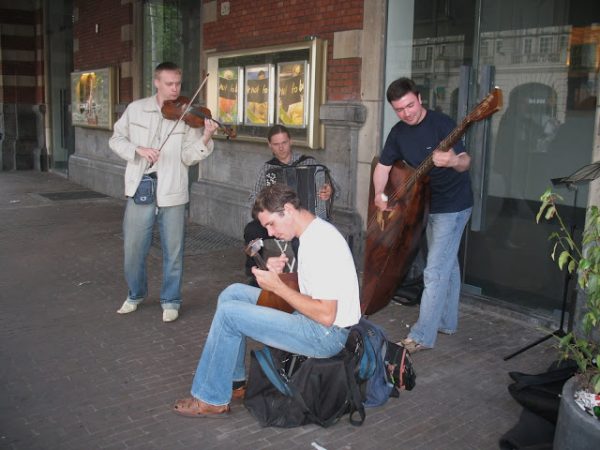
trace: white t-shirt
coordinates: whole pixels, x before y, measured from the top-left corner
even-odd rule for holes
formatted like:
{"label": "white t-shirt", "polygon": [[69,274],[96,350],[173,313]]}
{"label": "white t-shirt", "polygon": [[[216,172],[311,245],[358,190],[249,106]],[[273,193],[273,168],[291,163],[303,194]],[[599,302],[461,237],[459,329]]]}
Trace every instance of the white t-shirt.
{"label": "white t-shirt", "polygon": [[337,312],[334,324],[340,327],[345,327],[357,324],[361,316],[358,280],[353,258],[345,239],[333,225],[317,217],[309,225],[300,237],[300,243],[298,253],[298,277],[300,292],[319,300],[338,300]]}

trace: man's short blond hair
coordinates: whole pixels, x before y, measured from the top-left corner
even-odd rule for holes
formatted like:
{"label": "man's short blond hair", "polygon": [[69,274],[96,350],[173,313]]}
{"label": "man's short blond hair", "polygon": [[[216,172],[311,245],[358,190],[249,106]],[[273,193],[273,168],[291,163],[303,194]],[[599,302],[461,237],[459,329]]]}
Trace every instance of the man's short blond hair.
{"label": "man's short blond hair", "polygon": [[163,71],[173,71],[179,73],[181,76],[182,72],[182,71],[180,67],[176,64],[172,62],[163,62],[156,66],[156,67],[154,71],[154,78],[158,80],[159,74]]}

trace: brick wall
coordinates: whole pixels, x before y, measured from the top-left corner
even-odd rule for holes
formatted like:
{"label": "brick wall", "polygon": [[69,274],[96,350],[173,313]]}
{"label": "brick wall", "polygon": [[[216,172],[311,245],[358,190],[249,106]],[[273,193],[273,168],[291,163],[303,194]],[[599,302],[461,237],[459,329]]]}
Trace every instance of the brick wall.
{"label": "brick wall", "polygon": [[41,100],[36,98],[36,56],[35,52],[36,46],[36,11],[32,10],[0,8],[0,69],[2,76],[0,87],[0,102],[7,103],[34,103]]}
{"label": "brick wall", "polygon": [[[75,19],[73,34],[77,41],[77,45],[74,52],[74,70],[94,69],[112,66],[118,67],[122,62],[131,62],[133,40],[122,38],[123,28],[133,23],[132,3],[122,4],[122,0],[76,0],[74,4],[75,12]],[[122,102],[130,102],[133,98],[131,77],[119,78],[119,97]]]}
{"label": "brick wall", "polygon": [[363,29],[363,0],[270,0],[266,1],[248,0],[230,0],[230,13],[224,17],[220,13],[222,0],[217,0],[217,8],[216,21],[205,23],[204,27],[203,44],[204,49],[213,49],[217,51],[227,51],[299,42],[312,35],[328,40],[327,100],[360,100],[360,82],[361,58],[333,59],[333,37],[335,32],[348,30]]}
{"label": "brick wall", "polygon": [[[35,13],[35,27],[36,25],[35,42],[36,57],[35,66],[35,74],[37,80],[43,80],[44,76],[44,36],[43,13],[42,9],[38,9]],[[36,82],[35,97],[35,102],[40,104],[45,102],[44,95],[45,92],[43,82]]]}

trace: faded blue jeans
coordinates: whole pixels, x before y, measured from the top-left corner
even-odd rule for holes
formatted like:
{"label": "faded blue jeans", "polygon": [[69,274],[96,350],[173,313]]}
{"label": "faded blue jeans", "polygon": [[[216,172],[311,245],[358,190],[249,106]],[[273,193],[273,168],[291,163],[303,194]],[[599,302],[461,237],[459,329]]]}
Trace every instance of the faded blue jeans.
{"label": "faded blue jeans", "polygon": [[179,309],[182,301],[181,296],[185,226],[185,205],[157,208],[155,204],[145,205],[136,205],[132,198],[128,198],[123,223],[124,245],[124,269],[126,281],[128,285],[128,302],[138,304],[148,295],[146,261],[152,240],[152,232],[155,221],[158,221],[163,259],[163,273],[160,300],[163,309]]}
{"label": "faded blue jeans", "polygon": [[229,286],[221,292],[208,336],[192,383],[191,394],[196,398],[213,405],[224,405],[230,403],[233,382],[246,380],[245,365],[246,341],[247,337],[264,344],[290,352],[318,358],[330,357],[340,352],[345,345],[349,330],[335,326],[326,327],[298,313],[288,314],[275,309],[256,305],[261,289],[240,283]]}
{"label": "faded blue jeans", "polygon": [[426,231],[428,250],[426,266],[424,272],[424,290],[422,294],[418,321],[412,327],[408,337],[426,347],[430,348],[434,346],[438,331],[447,334],[452,334],[456,332],[458,324],[458,310],[461,286],[461,280],[458,256],[458,251],[463,231],[470,217],[472,208],[455,213],[429,214]]}

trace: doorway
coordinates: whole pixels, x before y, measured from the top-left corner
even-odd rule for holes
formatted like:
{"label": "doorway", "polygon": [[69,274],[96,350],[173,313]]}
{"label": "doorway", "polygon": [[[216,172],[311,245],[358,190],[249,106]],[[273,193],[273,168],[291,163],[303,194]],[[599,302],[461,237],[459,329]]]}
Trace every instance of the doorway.
{"label": "doorway", "polygon": [[66,0],[51,3],[47,0],[44,7],[45,17],[45,27],[47,39],[47,62],[46,66],[48,83],[47,90],[47,103],[49,107],[49,131],[50,167],[53,171],[67,175],[69,156],[74,153],[74,131],[71,121],[70,106],[71,102],[70,85],[70,74],[73,70],[73,0]]}
{"label": "doorway", "polygon": [[[592,161],[597,106],[600,30],[600,6],[581,1],[551,0],[511,0],[500,2],[489,0],[389,0],[388,15],[385,86],[402,75],[413,78],[421,90],[423,102],[428,108],[440,110],[458,121],[495,85],[503,89],[504,107],[484,124],[474,124],[465,135],[465,142],[473,160],[470,171],[473,182],[475,205],[460,253],[463,265],[464,291],[527,308],[551,311],[561,307],[564,278],[550,257],[551,249],[546,237],[554,230],[550,224],[535,224],[540,195],[552,184],[552,179],[569,175]],[[586,185],[577,186],[577,191],[559,185],[554,188],[564,199],[563,215],[572,222],[576,231],[582,231],[588,194]],[[390,107],[384,109],[384,139],[397,119]]]}

